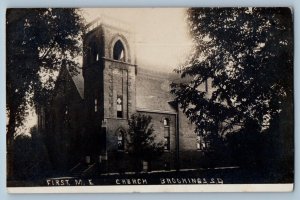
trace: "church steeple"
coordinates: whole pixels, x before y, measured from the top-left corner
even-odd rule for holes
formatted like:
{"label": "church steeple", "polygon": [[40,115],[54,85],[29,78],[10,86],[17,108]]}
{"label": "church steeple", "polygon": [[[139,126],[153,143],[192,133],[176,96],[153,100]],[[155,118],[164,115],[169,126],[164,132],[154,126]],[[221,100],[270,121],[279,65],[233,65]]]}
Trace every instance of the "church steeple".
{"label": "church steeple", "polygon": [[123,119],[128,119],[131,114],[135,112],[135,86],[136,66],[134,62],[133,41],[132,34],[128,31],[121,28],[109,25],[102,21],[85,35],[84,42],[83,73],[85,84],[85,99],[88,105],[87,107],[91,121],[97,119],[97,123],[108,118]]}

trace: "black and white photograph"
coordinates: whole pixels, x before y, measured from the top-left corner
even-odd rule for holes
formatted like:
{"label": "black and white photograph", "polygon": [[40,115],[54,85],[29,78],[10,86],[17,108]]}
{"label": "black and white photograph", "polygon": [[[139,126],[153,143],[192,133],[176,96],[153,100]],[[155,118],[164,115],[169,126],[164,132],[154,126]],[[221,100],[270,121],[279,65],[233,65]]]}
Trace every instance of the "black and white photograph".
{"label": "black and white photograph", "polygon": [[192,7],[188,8],[7,8],[6,13],[6,166],[7,191],[13,193],[57,193],[158,192],[247,192],[267,191],[271,192],[294,191],[294,28],[293,7]]}

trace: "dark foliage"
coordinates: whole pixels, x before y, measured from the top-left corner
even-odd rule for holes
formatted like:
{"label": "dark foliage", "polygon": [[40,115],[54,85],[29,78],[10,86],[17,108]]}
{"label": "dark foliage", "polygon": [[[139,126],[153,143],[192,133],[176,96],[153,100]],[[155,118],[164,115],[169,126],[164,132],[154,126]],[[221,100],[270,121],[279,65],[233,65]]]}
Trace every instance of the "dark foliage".
{"label": "dark foliage", "polygon": [[[279,147],[282,152],[293,148],[292,140],[293,136],[293,28],[292,14],[290,8],[193,8],[188,10],[188,21],[195,48],[185,65],[176,70],[184,79],[179,83],[172,83],[172,93],[176,95],[176,99],[187,116],[196,126],[196,132],[202,135],[218,134],[223,137],[229,136],[228,143],[235,152],[239,151],[245,156],[243,163],[259,163],[258,158],[265,142],[270,143],[271,138],[276,137],[286,140],[285,145]],[[199,89],[208,80],[211,85],[211,93]],[[274,122],[280,123],[281,131],[274,132]],[[260,136],[264,132],[268,132],[267,136]],[[288,132],[284,131],[284,126]],[[292,151],[289,150],[290,156]],[[261,139],[266,137],[269,139]]]}
{"label": "dark foliage", "polygon": [[73,59],[81,53],[80,39],[80,35],[82,31],[82,25],[80,17],[75,9],[9,9],[7,12],[7,87],[7,109],[9,120],[9,126],[13,126],[9,133],[13,134],[16,128],[22,124],[26,109],[27,104],[33,104],[45,103],[48,99],[47,95],[53,87],[53,74],[59,70],[61,66],[67,66],[74,74],[79,64]]}
{"label": "dark foliage", "polygon": [[32,180],[46,177],[52,172],[52,167],[49,161],[48,153],[41,137],[40,138],[36,131],[36,127],[31,128],[31,137],[24,135],[20,135],[16,137],[15,142],[15,147],[13,155],[15,162],[13,162],[14,166],[14,179],[21,180]]}
{"label": "dark foliage", "polygon": [[153,127],[151,123],[152,118],[149,116],[144,115],[140,114],[133,114],[130,118],[129,123],[128,121],[129,126],[128,137],[127,142],[129,155],[135,160],[136,164],[136,170],[140,170],[141,163],[142,161],[146,161],[150,163],[152,160],[158,158],[163,152],[163,146],[162,142],[158,142],[155,137],[154,131]]}
{"label": "dark foliage", "polygon": [[81,52],[81,44],[80,42],[82,30],[82,23],[81,18],[76,9],[48,8],[50,9],[8,9],[6,14],[6,65],[6,92],[7,96],[6,103],[6,109],[8,117],[7,133],[8,155],[13,151],[13,142],[15,133],[18,127],[23,125],[29,105],[34,106],[48,103],[49,94],[53,88],[55,78],[54,74],[60,70],[61,66],[66,66],[73,73],[77,73],[78,64],[75,59]]}
{"label": "dark foliage", "polygon": [[264,147],[269,145],[265,142],[266,138],[266,135],[260,134],[259,125],[254,121],[248,121],[245,125],[243,129],[235,133],[231,133],[227,135],[227,141],[230,152],[230,154],[234,160],[234,164],[244,167],[250,168],[254,168],[258,166],[261,166],[263,161],[260,155],[264,154]]}
{"label": "dark foliage", "polygon": [[[197,131],[202,132],[219,130],[218,124],[222,123],[222,133],[232,130],[235,125],[243,126],[243,122],[250,119],[256,120],[259,125],[263,127],[265,115],[269,115],[271,119],[278,115],[282,107],[284,101],[291,101],[293,68],[293,43],[291,10],[287,8],[198,8],[189,10],[188,19],[195,45],[195,49],[186,65],[176,71],[183,77],[192,77],[188,83],[172,84],[173,92],[187,115],[197,126]],[[212,79],[213,94],[208,96],[205,91],[199,91],[198,87],[208,79]]]}

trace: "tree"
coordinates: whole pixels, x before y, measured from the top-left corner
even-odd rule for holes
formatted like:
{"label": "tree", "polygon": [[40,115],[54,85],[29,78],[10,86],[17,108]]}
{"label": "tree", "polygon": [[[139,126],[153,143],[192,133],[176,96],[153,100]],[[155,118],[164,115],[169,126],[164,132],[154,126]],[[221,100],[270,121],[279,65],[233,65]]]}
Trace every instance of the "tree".
{"label": "tree", "polygon": [[[7,138],[8,160],[10,163],[9,155],[13,150],[13,144],[14,138],[17,128],[22,126],[29,106],[36,106],[46,103],[54,85],[55,75],[62,66],[66,66],[72,73],[77,73],[78,64],[75,59],[81,52],[81,45],[80,41],[82,32],[82,20],[77,9],[50,9],[8,9],[6,21],[6,34],[7,40],[6,53],[7,57],[6,86],[7,97],[6,102],[6,110],[8,119],[7,130]],[[10,176],[12,164],[8,163],[8,176]]]}
{"label": "tree", "polygon": [[[245,130],[245,124],[253,123],[258,125],[257,132],[264,132],[279,118],[288,121],[288,126],[292,126],[293,118],[293,21],[290,8],[193,8],[188,10],[188,22],[195,49],[185,64],[176,70],[185,80],[180,83],[173,83],[171,92],[176,95],[176,99],[187,116],[196,126],[196,131],[201,135],[218,134],[224,136],[229,133],[234,133]],[[212,91],[210,96],[206,91],[199,89],[206,81],[211,82]],[[290,113],[283,117],[281,113]],[[292,144],[289,144],[287,148],[292,148]]]}
{"label": "tree", "polygon": [[136,170],[140,170],[141,163],[142,161],[146,161],[149,163],[154,159],[159,157],[163,152],[163,145],[161,142],[157,142],[156,138],[153,132],[154,132],[153,126],[151,123],[152,118],[149,116],[138,114],[132,114],[128,123],[129,127],[127,143],[128,143],[128,150],[129,154],[135,161],[136,166]]}
{"label": "tree", "polygon": [[51,165],[49,161],[47,150],[41,137],[37,132],[36,126],[32,127],[30,131],[31,137],[27,135],[20,135],[16,136],[14,144],[15,146],[13,153],[14,159],[15,161],[13,162],[14,166],[14,178],[20,180],[32,180],[49,176],[51,169]]}

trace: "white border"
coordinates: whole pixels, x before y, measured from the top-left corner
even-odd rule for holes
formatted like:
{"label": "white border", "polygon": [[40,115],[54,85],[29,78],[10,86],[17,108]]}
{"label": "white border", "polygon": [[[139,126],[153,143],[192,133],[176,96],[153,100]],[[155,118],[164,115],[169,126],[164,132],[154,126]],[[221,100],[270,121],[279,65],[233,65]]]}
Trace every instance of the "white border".
{"label": "white border", "polygon": [[152,185],[142,186],[138,185],[130,186],[68,186],[64,187],[60,186],[56,187],[10,187],[6,189],[10,193],[120,193],[143,192],[147,193],[162,192],[217,192],[289,192],[293,191],[293,184],[228,184],[216,185],[210,184],[212,185],[202,185],[198,186],[192,185]]}
{"label": "white border", "polygon": [[[14,200],[25,199],[38,200],[42,199],[49,200],[55,199],[60,200],[70,199],[75,200],[81,200],[87,198],[90,200],[98,200],[102,198],[106,200],[112,200],[116,199],[123,200],[141,200],[166,199],[179,200],[188,198],[194,200],[204,199],[241,200],[260,200],[273,199],[271,200],[294,199],[300,199],[300,192],[299,184],[300,176],[298,172],[300,161],[299,156],[295,156],[295,181],[294,192],[290,193],[250,193],[246,194],[240,193],[236,194],[230,193],[223,194],[217,193],[186,193],[150,194],[123,194],[79,194],[79,187],[75,187],[77,194],[67,194],[63,195],[53,193],[63,193],[59,188],[48,188],[53,194],[48,195],[42,194],[36,194],[16,195],[8,194],[7,191],[17,189],[15,188],[6,188],[6,172],[5,168],[6,159],[5,154],[6,150],[5,139],[5,132],[6,134],[5,123],[6,118],[5,111],[5,65],[5,9],[8,7],[92,7],[172,7],[185,7],[200,6],[200,7],[223,6],[290,6],[294,8],[295,30],[295,61],[294,65],[295,101],[295,122],[299,121],[300,115],[300,108],[298,104],[300,101],[300,79],[295,77],[300,77],[300,58],[299,54],[300,44],[299,36],[300,32],[300,0],[242,0],[238,1],[234,0],[181,0],[167,0],[163,1],[159,0],[86,0],[43,0],[45,1],[37,0],[0,0],[0,20],[1,24],[0,29],[0,59],[1,57],[0,74],[1,79],[0,84],[1,93],[0,96],[0,127],[1,131],[0,138],[0,157],[1,161],[0,170],[0,200],[4,199]],[[295,123],[295,154],[300,153],[298,146],[300,139],[299,133],[300,127],[299,123]],[[269,187],[278,187],[282,191],[281,184],[271,185]],[[179,185],[184,188],[188,188],[184,185]],[[260,187],[258,184],[256,187]],[[22,188],[17,188],[19,190]]]}

